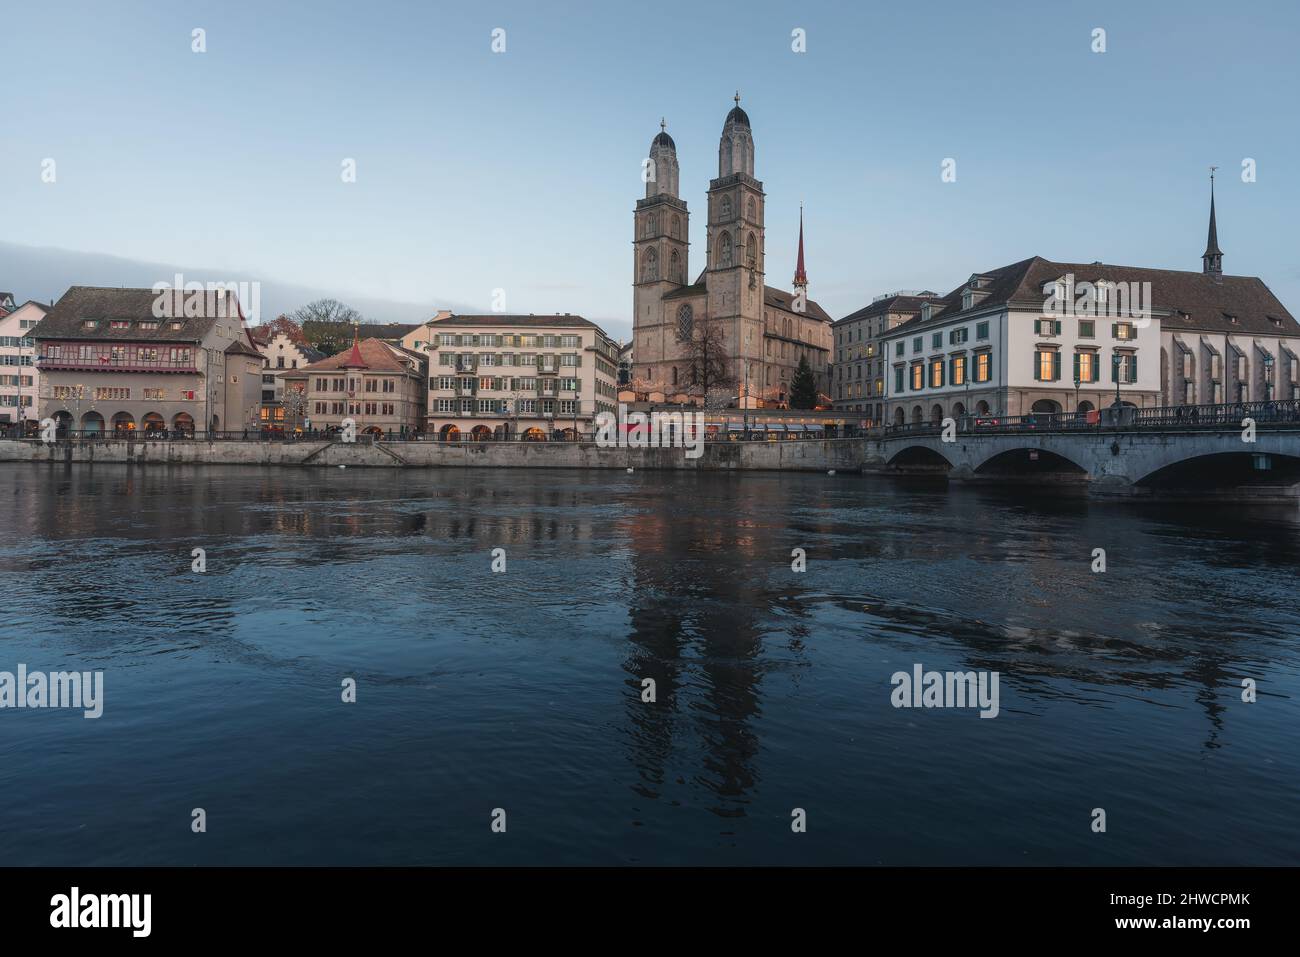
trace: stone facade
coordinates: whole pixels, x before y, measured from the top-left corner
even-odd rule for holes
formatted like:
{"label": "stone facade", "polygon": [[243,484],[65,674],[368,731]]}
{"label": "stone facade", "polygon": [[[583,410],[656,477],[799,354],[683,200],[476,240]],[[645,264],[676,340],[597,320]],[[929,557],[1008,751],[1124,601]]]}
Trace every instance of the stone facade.
{"label": "stone facade", "polygon": [[788,403],[790,383],[801,358],[808,359],[820,392],[828,394],[831,351],[831,319],[813,300],[765,285],[765,191],[754,175],[755,153],[750,119],[738,105],[727,116],[720,141],[718,176],[710,182],[707,205],[706,245],[703,268],[693,283],[689,283],[689,210],[678,194],[679,174],[674,141],[662,130],[651,144],[649,164],[654,173],[634,211],[633,264],[633,349],[629,391],[652,401],[702,401],[704,397],[688,380],[689,342],[704,326],[715,326],[723,344],[733,406],[782,407]]}

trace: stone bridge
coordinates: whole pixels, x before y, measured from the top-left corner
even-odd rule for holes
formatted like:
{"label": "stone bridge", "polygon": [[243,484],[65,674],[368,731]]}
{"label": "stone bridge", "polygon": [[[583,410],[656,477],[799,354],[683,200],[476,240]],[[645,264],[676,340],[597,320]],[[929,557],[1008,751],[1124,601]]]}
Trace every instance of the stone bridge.
{"label": "stone bridge", "polygon": [[898,432],[868,439],[867,469],[888,473],[945,475],[949,480],[1000,483],[1074,483],[1087,485],[1092,492],[1102,494],[1257,500],[1300,501],[1300,423],[1259,429],[1250,437],[1238,426],[1155,428],[1141,426],[1042,430],[1023,427],[984,430],[976,428],[951,433],[947,442],[940,428]]}

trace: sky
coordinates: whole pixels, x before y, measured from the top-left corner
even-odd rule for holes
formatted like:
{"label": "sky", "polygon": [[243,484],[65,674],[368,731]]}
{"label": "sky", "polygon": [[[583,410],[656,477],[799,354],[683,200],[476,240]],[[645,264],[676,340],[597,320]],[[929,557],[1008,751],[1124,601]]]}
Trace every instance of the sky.
{"label": "sky", "polygon": [[[836,319],[894,289],[950,290],[971,274],[1030,257],[1199,270],[1206,234],[1209,165],[1218,165],[1218,227],[1226,272],[1261,276],[1294,313],[1300,313],[1300,265],[1296,252],[1300,5],[1293,2],[851,2],[642,3],[246,2],[5,2],[0,7],[0,46],[6,61],[0,96],[0,241],[201,268],[198,280],[275,282],[373,302],[414,303],[488,313],[499,288],[509,312],[580,313],[622,339],[630,333],[633,205],[644,193],[640,167],[663,116],[679,150],[682,195],[691,208],[691,276],[703,265],[705,190],[717,171],[717,139],[736,90],[753,124],[757,175],[767,192],[767,283],[789,288],[803,202],[809,293]],[[0,249],[0,288],[28,298]],[[1254,160],[1255,182],[1242,182],[1242,161]],[[794,52],[793,30],[805,31],[807,52]],[[207,52],[194,53],[193,30],[203,29]],[[955,160],[955,181],[941,179],[945,159]],[[495,29],[504,30],[505,52],[492,52]],[[355,182],[343,182],[344,161],[355,160]],[[1093,52],[1097,28],[1105,31],[1105,52]],[[55,182],[41,181],[52,158]]]}

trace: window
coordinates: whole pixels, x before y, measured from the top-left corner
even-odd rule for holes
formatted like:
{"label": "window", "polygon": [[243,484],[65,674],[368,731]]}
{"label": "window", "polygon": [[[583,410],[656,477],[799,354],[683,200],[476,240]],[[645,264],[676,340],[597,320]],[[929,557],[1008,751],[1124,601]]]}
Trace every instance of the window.
{"label": "window", "polygon": [[949,336],[949,345],[955,345],[962,344],[966,342],[968,338],[968,329],[966,327],[951,330]]}
{"label": "window", "polygon": [[1060,353],[1054,350],[1042,349],[1036,351],[1034,359],[1034,377],[1036,381],[1057,381],[1060,377]]}
{"label": "window", "polygon": [[942,347],[943,341],[943,336],[942,332],[937,332],[932,335],[932,348],[937,349]]}
{"label": "window", "polygon": [[944,384],[944,372],[945,364],[943,358],[939,357],[931,360],[929,382],[931,388],[941,388]]}
{"label": "window", "polygon": [[919,363],[912,365],[911,380],[911,390],[916,391],[924,389],[924,366]]}
{"label": "window", "polygon": [[1080,320],[1078,334],[1079,338],[1083,338],[1090,339],[1095,338],[1095,320]]}
{"label": "window", "polygon": [[1112,358],[1111,381],[1123,384],[1134,384],[1137,380],[1137,356],[1133,353],[1115,353]]}
{"label": "window", "polygon": [[1036,330],[1038,335],[1047,336],[1059,335],[1061,332],[1061,323],[1059,320],[1047,319],[1040,319],[1036,321]]}
{"label": "window", "polygon": [[966,356],[955,356],[950,359],[949,381],[952,386],[962,386],[966,384]]}
{"label": "window", "polygon": [[923,348],[923,336],[918,336],[913,339],[912,346],[912,352],[917,353],[921,352]]}
{"label": "window", "polygon": [[905,368],[901,366],[895,368],[894,392],[899,393],[904,391]]}
{"label": "window", "polygon": [[988,382],[991,378],[991,353],[987,352],[982,352],[975,355],[974,381],[978,383]]}
{"label": "window", "polygon": [[129,329],[131,323],[127,320],[111,320],[110,324],[110,328],[115,329]]}
{"label": "window", "polygon": [[1093,352],[1086,351],[1076,353],[1074,357],[1074,379],[1082,383],[1094,383],[1098,381],[1097,355]]}
{"label": "window", "polygon": [[904,342],[900,340],[896,344],[895,355],[900,357],[904,355],[905,346]]}
{"label": "window", "polygon": [[977,324],[976,329],[976,335],[977,341],[989,339],[989,321],[985,321]]}
{"label": "window", "polygon": [[1112,338],[1119,340],[1131,340],[1135,338],[1135,328],[1132,323],[1122,322],[1112,324]]}

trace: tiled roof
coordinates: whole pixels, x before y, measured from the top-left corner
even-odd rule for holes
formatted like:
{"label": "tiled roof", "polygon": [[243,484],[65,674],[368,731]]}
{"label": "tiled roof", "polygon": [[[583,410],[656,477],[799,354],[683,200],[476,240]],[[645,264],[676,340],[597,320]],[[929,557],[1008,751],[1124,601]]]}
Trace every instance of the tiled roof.
{"label": "tiled roof", "polygon": [[597,325],[577,315],[514,315],[500,314],[478,315],[453,315],[444,318],[432,320],[427,324],[440,328],[446,326],[494,325],[505,326],[517,326],[533,328],[552,327],[589,327],[599,329]]}
{"label": "tiled roof", "polygon": [[[1151,284],[1151,308],[1158,313],[1172,313],[1161,318],[1162,328],[1228,333],[1300,335],[1300,325],[1263,282],[1258,277],[1230,276],[1215,277],[1201,272],[1145,268],[1102,263],[1062,263],[1035,257],[980,274],[986,281],[979,291],[986,294],[970,311],[1011,304],[1045,303],[1044,286],[1068,275],[1073,275],[1075,284],[1102,281]],[[942,306],[934,311],[928,322],[918,316],[897,326],[891,333],[944,324],[962,312],[962,296],[968,285],[964,283],[942,298]]]}
{"label": "tiled roof", "polygon": [[938,302],[943,300],[937,293],[922,293],[917,295],[903,294],[891,295],[878,300],[836,321],[835,326],[869,317],[902,312],[914,313],[919,311],[923,303],[927,301]]}
{"label": "tiled roof", "polygon": [[[86,340],[157,341],[201,341],[223,314],[239,315],[234,297],[224,293],[210,292],[184,293],[173,289],[160,293],[148,288],[125,288],[72,286],[55,304],[30,334],[37,339],[61,338]],[[166,310],[171,316],[160,319],[154,314],[154,306],[161,296],[167,297]],[[130,320],[132,325],[124,329],[110,328],[111,320]],[[197,309],[203,317],[184,317],[186,303],[192,303],[191,310]],[[159,322],[157,329],[142,329],[139,321]],[[86,328],[85,320],[99,320],[96,328]],[[181,322],[180,329],[172,329],[172,322]]]}
{"label": "tiled roof", "polygon": [[[360,341],[357,348],[368,372],[409,373],[408,367],[398,358],[392,345],[381,339],[375,338],[368,338]],[[288,378],[298,377],[286,373],[306,374],[327,371],[335,371],[343,369],[350,358],[354,347],[350,343],[347,348],[335,355],[295,370],[286,370],[279,375]],[[395,350],[405,354],[406,350]]]}

